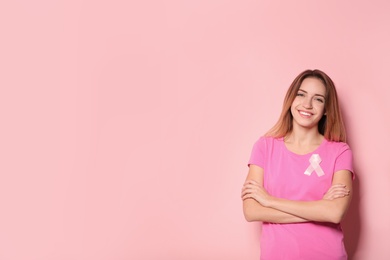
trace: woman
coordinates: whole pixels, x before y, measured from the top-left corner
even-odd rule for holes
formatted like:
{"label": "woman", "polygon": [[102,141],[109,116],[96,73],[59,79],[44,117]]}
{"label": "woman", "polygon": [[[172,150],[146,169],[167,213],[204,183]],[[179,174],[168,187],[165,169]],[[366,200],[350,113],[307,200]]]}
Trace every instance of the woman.
{"label": "woman", "polygon": [[244,214],[247,221],[263,221],[261,240],[261,260],[278,260],[282,259],[291,260],[320,260],[347,259],[340,222],[348,209],[352,196],[352,182],[353,178],[352,155],[350,148],[346,143],[346,134],[339,107],[336,90],[333,82],[325,73],[319,70],[306,70],[296,77],[287,92],[280,118],[274,127],[254,144],[249,162],[249,172],[242,190],[242,194]]}

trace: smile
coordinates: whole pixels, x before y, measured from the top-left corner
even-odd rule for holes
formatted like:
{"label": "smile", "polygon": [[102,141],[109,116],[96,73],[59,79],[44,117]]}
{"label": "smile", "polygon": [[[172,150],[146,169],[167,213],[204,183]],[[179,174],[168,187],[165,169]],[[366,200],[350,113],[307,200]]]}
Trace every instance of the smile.
{"label": "smile", "polygon": [[308,112],[303,111],[299,111],[300,114],[304,116],[311,116],[314,115]]}

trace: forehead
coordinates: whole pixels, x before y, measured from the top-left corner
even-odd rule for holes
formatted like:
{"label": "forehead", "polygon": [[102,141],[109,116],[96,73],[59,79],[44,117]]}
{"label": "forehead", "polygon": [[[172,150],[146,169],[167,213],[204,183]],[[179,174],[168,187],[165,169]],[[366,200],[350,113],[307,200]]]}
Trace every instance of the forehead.
{"label": "forehead", "polygon": [[309,93],[316,94],[324,95],[326,94],[326,90],[325,86],[321,80],[317,78],[310,77],[305,79],[304,79],[299,89],[303,90]]}

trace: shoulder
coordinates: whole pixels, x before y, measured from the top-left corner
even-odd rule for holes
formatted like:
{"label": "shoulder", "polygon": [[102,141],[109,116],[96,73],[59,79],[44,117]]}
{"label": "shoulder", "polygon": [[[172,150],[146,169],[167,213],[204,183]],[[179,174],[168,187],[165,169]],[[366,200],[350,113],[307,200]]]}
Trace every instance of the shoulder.
{"label": "shoulder", "polygon": [[274,146],[272,145],[283,143],[283,138],[277,138],[269,136],[262,136],[256,141],[255,145],[262,146]]}
{"label": "shoulder", "polygon": [[255,149],[253,150],[261,151],[265,153],[271,153],[274,151],[280,150],[283,149],[284,143],[283,138],[272,137],[268,136],[261,136],[255,143],[253,147]]}
{"label": "shoulder", "polygon": [[327,146],[332,148],[326,152],[328,158],[332,158],[334,161],[334,172],[336,172],[342,170],[347,170],[351,172],[353,180],[355,178],[353,166],[353,155],[351,150],[348,144],[344,142],[329,142]]}
{"label": "shoulder", "polygon": [[326,146],[325,146],[328,151],[332,151],[337,154],[341,154],[346,152],[351,153],[353,153],[352,152],[349,145],[348,144],[344,142],[340,142],[330,141],[326,140]]}
{"label": "shoulder", "polygon": [[342,149],[347,150],[345,149],[350,149],[349,145],[347,143],[343,142],[330,141],[325,139],[328,146],[328,147]]}

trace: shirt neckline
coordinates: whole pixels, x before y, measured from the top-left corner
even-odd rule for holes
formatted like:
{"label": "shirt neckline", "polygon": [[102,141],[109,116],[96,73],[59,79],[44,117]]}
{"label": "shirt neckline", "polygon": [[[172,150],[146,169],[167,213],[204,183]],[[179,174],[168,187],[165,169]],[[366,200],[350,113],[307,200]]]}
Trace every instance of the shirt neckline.
{"label": "shirt neckline", "polygon": [[305,157],[314,154],[318,153],[319,150],[327,143],[327,139],[325,138],[324,137],[321,143],[321,144],[312,151],[305,154],[299,154],[294,152],[290,150],[289,150],[284,141],[284,137],[282,137],[279,139],[282,143],[283,149],[288,153],[296,157]]}

